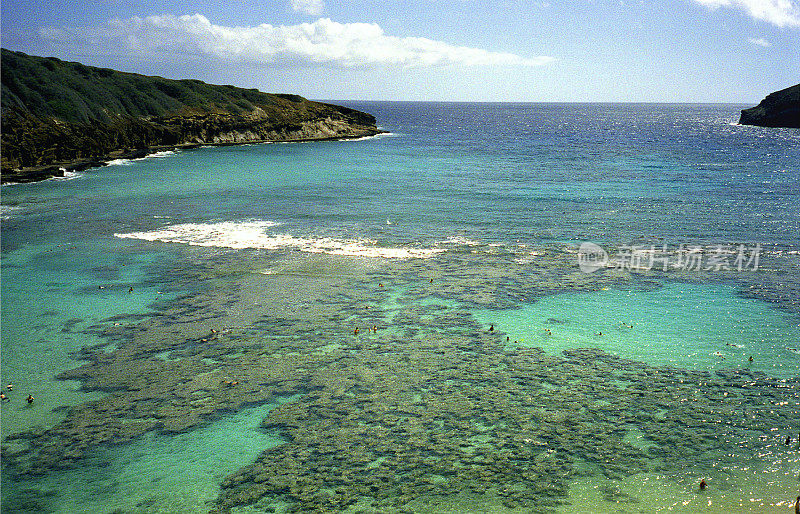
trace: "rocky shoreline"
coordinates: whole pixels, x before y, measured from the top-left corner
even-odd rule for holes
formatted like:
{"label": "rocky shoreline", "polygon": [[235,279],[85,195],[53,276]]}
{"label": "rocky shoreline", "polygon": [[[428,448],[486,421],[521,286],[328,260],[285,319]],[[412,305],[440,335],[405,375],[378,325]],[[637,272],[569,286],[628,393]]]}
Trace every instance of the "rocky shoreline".
{"label": "rocky shoreline", "polygon": [[114,159],[140,158],[157,151],[193,148],[205,145],[240,144],[351,139],[380,134],[374,116],[347,107],[312,101],[292,94],[273,94],[226,85],[212,85],[196,80],[172,80],[86,66],[82,64],[28,55],[2,49],[2,151],[0,180],[4,183],[37,181],[103,165]]}
{"label": "rocky shoreline", "polygon": [[744,125],[750,125],[766,127],[800,128],[800,84],[787,88],[770,94],[760,102],[758,106],[742,110],[739,124]]}
{"label": "rocky shoreline", "polygon": [[245,140],[234,142],[214,142],[188,143],[173,145],[160,145],[132,150],[119,150],[111,152],[103,158],[79,159],[17,169],[11,174],[4,172],[0,176],[0,183],[5,184],[31,183],[56,178],[66,177],[68,173],[74,173],[105,166],[118,159],[130,160],[146,158],[160,152],[182,150],[191,150],[203,147],[218,146],[231,146],[253,144],[316,142],[358,139],[364,137],[370,137],[388,132],[378,129],[374,131],[366,131],[362,134],[286,139],[261,139]]}

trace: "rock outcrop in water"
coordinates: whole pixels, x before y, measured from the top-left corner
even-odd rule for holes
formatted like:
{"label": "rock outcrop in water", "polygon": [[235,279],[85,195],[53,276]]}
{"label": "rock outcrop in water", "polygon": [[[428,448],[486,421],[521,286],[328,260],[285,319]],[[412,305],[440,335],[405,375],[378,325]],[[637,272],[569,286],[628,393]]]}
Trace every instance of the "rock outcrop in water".
{"label": "rock outcrop in water", "polygon": [[788,88],[772,93],[762,100],[758,106],[742,110],[739,123],[745,125],[753,125],[767,127],[777,127],[800,128],[800,83]]}
{"label": "rock outcrop in water", "polygon": [[99,165],[110,159],[140,157],[160,148],[187,147],[208,144],[229,144],[270,141],[317,140],[362,137],[379,133],[373,116],[349,108],[311,101],[295,95],[261,93],[257,90],[207,84],[197,80],[171,80],[87,66],[77,63],[32,56],[2,49],[2,181],[33,181],[64,174],[64,170],[78,170]]}

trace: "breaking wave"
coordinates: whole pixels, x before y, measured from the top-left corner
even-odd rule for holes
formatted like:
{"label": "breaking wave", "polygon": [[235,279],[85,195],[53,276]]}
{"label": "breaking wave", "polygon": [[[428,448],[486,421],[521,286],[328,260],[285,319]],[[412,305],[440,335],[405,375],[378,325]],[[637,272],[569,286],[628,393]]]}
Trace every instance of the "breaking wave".
{"label": "breaking wave", "polygon": [[152,158],[162,158],[167,157],[173,155],[178,152],[169,150],[167,151],[160,151],[149,154],[144,157],[129,159],[122,158],[120,159],[114,159],[107,162],[105,166],[125,166],[130,165],[135,162],[144,160]]}
{"label": "breaking wave", "polygon": [[275,250],[293,248],[304,252],[359,257],[370,257],[396,259],[429,258],[446,250],[435,248],[398,248],[377,246],[377,241],[366,239],[354,240],[330,238],[298,237],[284,233],[268,233],[270,229],[281,225],[275,221],[245,221],[243,222],[187,223],[168,226],[161,229],[151,231],[113,234],[119,238],[124,238],[212,247],[239,249],[258,249]]}

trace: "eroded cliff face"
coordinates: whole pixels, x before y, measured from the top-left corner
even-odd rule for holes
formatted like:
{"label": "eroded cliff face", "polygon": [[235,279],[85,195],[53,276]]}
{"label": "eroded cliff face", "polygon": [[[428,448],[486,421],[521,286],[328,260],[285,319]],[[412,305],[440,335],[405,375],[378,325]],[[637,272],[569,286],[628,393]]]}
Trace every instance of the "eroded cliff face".
{"label": "eroded cliff face", "polygon": [[752,125],[768,127],[800,128],[800,84],[770,94],[755,107],[742,110],[739,123],[745,125]]}
{"label": "eroded cliff face", "polygon": [[2,182],[34,181],[100,165],[111,159],[142,156],[159,149],[202,145],[317,140],[364,137],[379,134],[374,116],[345,107],[310,101],[296,95],[262,93],[256,90],[212,85],[194,80],[177,81],[120,72],[2,50]]}
{"label": "eroded cliff face", "polygon": [[21,111],[4,113],[3,122],[2,149],[2,182],[20,182],[41,180],[53,176],[63,175],[65,171],[79,170],[100,165],[113,158],[144,156],[150,151],[167,147],[188,147],[213,144],[235,144],[259,142],[300,141],[364,137],[380,133],[372,117],[363,113],[352,114],[339,112],[335,106],[326,106],[325,112],[306,118],[284,119],[272,117],[264,113],[249,115],[206,114],[202,115],[175,116],[164,119],[121,118],[109,124],[99,122],[83,124],[65,122],[55,119],[41,119]]}
{"label": "eroded cliff face", "polygon": [[209,115],[197,117],[183,117],[167,120],[164,124],[175,129],[185,143],[208,144],[232,144],[259,141],[296,141],[362,137],[379,133],[374,124],[374,120],[357,120],[329,115],[322,118],[305,120],[294,122],[276,123],[266,115],[246,116]]}

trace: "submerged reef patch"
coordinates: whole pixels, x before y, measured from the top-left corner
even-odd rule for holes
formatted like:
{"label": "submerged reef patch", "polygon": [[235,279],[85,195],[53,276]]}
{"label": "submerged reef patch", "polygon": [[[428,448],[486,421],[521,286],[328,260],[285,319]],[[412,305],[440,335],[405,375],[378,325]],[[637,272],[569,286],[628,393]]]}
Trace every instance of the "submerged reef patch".
{"label": "submerged reef patch", "polygon": [[[533,512],[548,512],[567,501],[567,489],[576,477],[596,474],[615,480],[646,471],[681,476],[699,468],[717,474],[775,442],[762,436],[795,431],[800,414],[799,378],[781,379],[748,369],[726,369],[714,372],[651,366],[591,348],[576,348],[553,356],[538,348],[508,348],[503,327],[481,327],[469,312],[473,308],[509,308],[542,296],[567,291],[595,291],[603,288],[654,289],[666,280],[709,281],[704,274],[635,273],[610,269],[591,274],[577,273],[573,253],[553,249],[522,265],[512,251],[463,247],[424,261],[394,261],[300,254],[276,258],[257,251],[219,254],[192,267],[183,280],[206,286],[164,307],[160,316],[100,328],[115,344],[113,351],[87,347],[80,357],[90,362],[62,376],[82,382],[84,389],[108,391],[106,398],[74,407],[62,423],[45,431],[12,435],[4,441],[3,462],[18,476],[49,473],[61,467],[76,465],[98,445],[121,444],[152,430],[176,433],[193,429],[223,413],[285,395],[301,395],[270,412],[262,427],[279,432],[287,443],[264,451],[256,460],[225,479],[214,509],[223,513],[244,505],[279,502],[302,512],[338,511],[362,504],[379,511],[434,510],[456,496]],[[633,505],[637,499],[609,487],[603,495]],[[259,272],[270,259],[270,275]]]}

